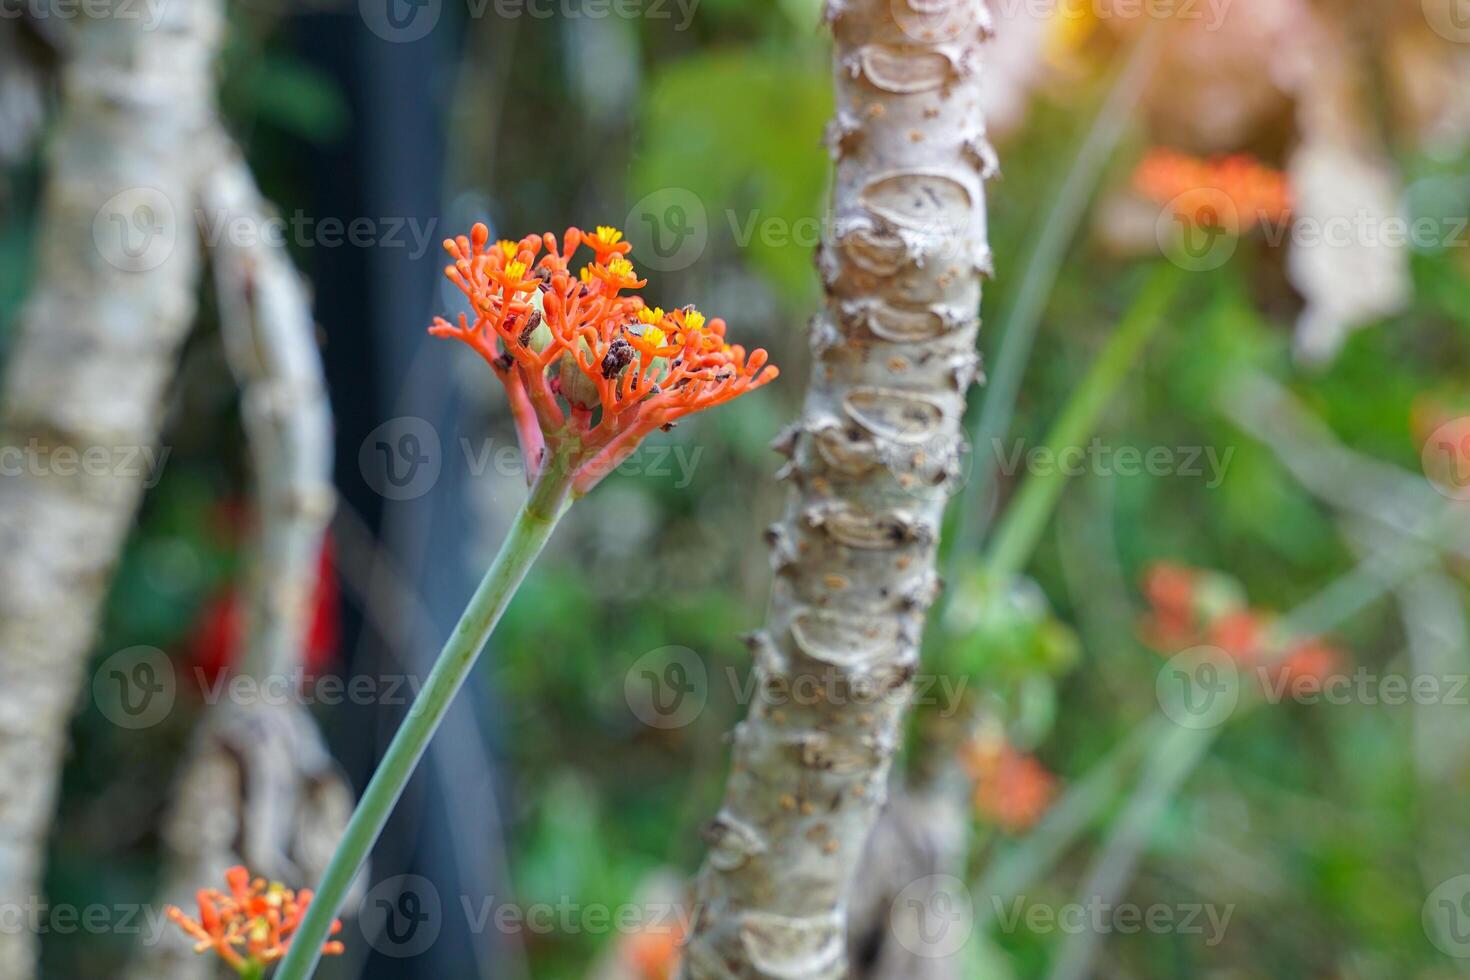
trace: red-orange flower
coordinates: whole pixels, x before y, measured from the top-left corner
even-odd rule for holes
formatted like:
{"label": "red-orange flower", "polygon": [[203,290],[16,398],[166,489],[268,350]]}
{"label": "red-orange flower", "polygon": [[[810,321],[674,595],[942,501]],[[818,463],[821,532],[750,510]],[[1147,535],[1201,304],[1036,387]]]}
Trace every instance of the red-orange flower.
{"label": "red-orange flower", "polygon": [[1255,610],[1241,609],[1222,614],[1209,625],[1208,642],[1224,650],[1241,666],[1250,666],[1265,659],[1269,617]]}
{"label": "red-orange flower", "polygon": [[1144,593],[1150,604],[1150,613],[1143,623],[1142,632],[1150,644],[1162,648],[1188,645],[1197,630],[1197,617],[1195,607],[1197,573],[1192,568],[1169,562],[1159,562],[1149,567],[1144,576]]}
{"label": "red-orange flower", "polygon": [[1015,748],[1001,736],[981,733],[960,748],[960,765],[974,782],[973,803],[978,814],[1009,833],[1017,833],[1029,829],[1040,819],[1056,795],[1058,781],[1036,758]]}
{"label": "red-orange flower", "polygon": [[[259,878],[252,880],[246,868],[237,866],[226,871],[228,893],[206,888],[197,893],[199,916],[195,920],[173,905],[166,909],[167,916],[196,941],[195,951],[199,953],[214,951],[241,976],[260,976],[265,967],[280,960],[289,948],[292,936],[305,916],[313,897],[311,890],[292,891],[279,883],[269,883]],[[337,955],[345,951],[341,942],[331,941],[322,946],[324,955]],[[340,931],[342,924],[337,920],[332,927],[333,936]]]}
{"label": "red-orange flower", "polygon": [[1292,194],[1285,174],[1261,163],[1249,155],[1241,154],[1208,160],[1160,148],[1149,152],[1134,171],[1133,182],[1135,189],[1149,199],[1170,206],[1184,219],[1198,226],[1218,227],[1234,234],[1243,233],[1259,223],[1277,224],[1288,217],[1292,207]]}
{"label": "red-orange flower", "polygon": [[1273,684],[1277,689],[1285,691],[1288,697],[1303,697],[1318,691],[1328,679],[1339,674],[1344,658],[1339,650],[1316,638],[1311,638],[1296,645],[1277,663],[1272,666],[1270,671]]}
{"label": "red-orange flower", "polygon": [[1347,658],[1339,649],[1316,637],[1288,641],[1273,635],[1274,613],[1246,606],[1242,600],[1210,603],[1201,598],[1211,578],[1222,579],[1221,574],[1170,563],[1157,563],[1145,572],[1143,589],[1151,607],[1141,626],[1141,639],[1165,656],[1172,656],[1192,646],[1208,644],[1228,655],[1240,671],[1249,671],[1263,686],[1291,697],[1308,695],[1340,671]]}
{"label": "red-orange flower", "polygon": [[[726,402],[776,378],[778,369],[767,364],[767,352],[728,344],[724,320],[707,320],[690,306],[668,314],[650,309],[634,291],[644,286],[628,256],[631,247],[616,229],[603,226],[591,235],[570,227],[559,241],[553,233],[490,245],[488,228],[478,223],[470,234],[444,243],[454,260],[445,273],[468,297],[475,317],[459,316],[457,325],[437,317],[429,332],[465,341],[488,361],[506,387],[530,478],[554,457],[574,473],[573,491],[582,494],[623,461],[646,435],[691,413]],[[593,250],[593,261],[572,272],[573,257],[583,243]]]}
{"label": "red-orange flower", "polygon": [[660,926],[638,931],[626,937],[621,946],[621,957],[637,980],[669,980],[676,975],[680,957],[680,946],[683,939],[683,929]]}

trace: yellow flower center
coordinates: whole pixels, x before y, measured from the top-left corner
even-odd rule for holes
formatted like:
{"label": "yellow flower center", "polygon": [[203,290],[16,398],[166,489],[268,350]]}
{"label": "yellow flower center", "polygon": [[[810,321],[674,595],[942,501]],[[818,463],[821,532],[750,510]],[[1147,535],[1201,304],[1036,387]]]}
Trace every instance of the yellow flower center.
{"label": "yellow flower center", "polygon": [[640,322],[647,324],[658,324],[664,319],[665,313],[662,308],[656,307],[648,308],[646,307],[638,312],[638,318]]}
{"label": "yellow flower center", "polygon": [[614,277],[618,279],[634,279],[632,263],[624,258],[616,258],[607,267],[609,273]]}
{"label": "yellow flower center", "polygon": [[507,240],[499,240],[498,245],[507,260],[511,260],[515,259],[519,251],[519,247],[518,243]]}
{"label": "yellow flower center", "polygon": [[619,230],[610,226],[597,226],[595,238],[599,243],[609,247],[617,244],[623,239],[623,233]]}
{"label": "yellow flower center", "polygon": [[519,261],[512,261],[507,264],[505,268],[505,274],[506,278],[512,281],[518,282],[522,281],[526,271],[526,265]]}
{"label": "yellow flower center", "polygon": [[651,346],[656,347],[661,347],[665,345],[667,336],[663,330],[656,326],[647,326],[642,334],[642,339]]}
{"label": "yellow flower center", "polygon": [[692,309],[687,311],[684,317],[684,323],[690,330],[695,331],[702,330],[706,322],[705,316],[697,310]]}

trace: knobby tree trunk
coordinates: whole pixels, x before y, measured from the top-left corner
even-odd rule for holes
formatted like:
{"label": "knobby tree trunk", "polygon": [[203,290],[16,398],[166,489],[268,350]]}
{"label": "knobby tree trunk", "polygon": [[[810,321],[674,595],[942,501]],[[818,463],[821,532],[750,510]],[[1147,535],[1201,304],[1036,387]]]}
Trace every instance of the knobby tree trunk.
{"label": "knobby tree trunk", "polygon": [[[198,209],[213,271],[227,358],[242,391],[243,415],[253,466],[259,524],[248,583],[248,639],[240,672],[261,681],[277,676],[286,682],[269,690],[292,690],[303,661],[310,601],[316,586],[323,535],[333,508],[331,422],[308,291],[284,248],[261,233],[272,216],[236,146],[221,129],[202,148],[213,163],[199,191]],[[222,702],[208,711],[176,784],[173,807],[163,833],[168,852],[164,899],[187,908],[200,885],[220,881],[227,866],[242,863],[270,879],[300,884],[320,878],[352,809],[353,797],[303,703],[271,700],[244,703]],[[169,932],[156,944],[140,949],[128,975],[136,980],[201,980],[213,974],[213,962],[193,954],[191,942],[180,932]]]}
{"label": "knobby tree trunk", "polygon": [[734,757],[724,805],[705,832],[709,853],[697,883],[697,913],[684,960],[685,977],[811,980],[846,976],[846,897],[885,797],[888,774],[917,663],[926,612],[939,588],[934,556],[944,505],[957,474],[966,391],[977,373],[976,338],[982,275],[989,269],[982,182],[994,165],[979,109],[978,58],[989,25],[981,0],[830,0],[826,14],[835,34],[837,113],[828,137],[836,162],[833,217],[819,262],[829,301],[812,326],[814,365],[802,416],[778,444],[792,459],[781,473],[794,487],[787,513],[768,533],[776,574],[767,626],[751,638],[758,695],[734,735]]}
{"label": "knobby tree trunk", "polygon": [[[11,462],[0,479],[0,682],[0,904],[36,904],[46,828],[52,817],[66,738],[110,575],[148,478],[156,475],[164,399],[175,368],[176,352],[194,317],[198,256],[190,195],[198,173],[197,142],[213,123],[212,66],[220,26],[211,4],[189,3],[76,19],[62,81],[62,108],[54,135],[38,245],[37,280],[7,361],[0,438]],[[33,977],[36,940],[26,931],[0,930],[0,976],[15,980]]]}

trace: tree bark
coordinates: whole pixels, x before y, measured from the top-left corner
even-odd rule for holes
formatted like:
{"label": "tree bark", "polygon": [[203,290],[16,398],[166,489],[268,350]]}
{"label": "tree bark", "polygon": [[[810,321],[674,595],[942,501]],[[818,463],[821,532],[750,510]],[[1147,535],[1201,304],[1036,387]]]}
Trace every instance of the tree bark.
{"label": "tree bark", "polygon": [[836,161],[833,217],[818,261],[829,301],[812,326],[813,369],[802,417],[777,443],[792,458],[781,474],[794,485],[786,516],[768,532],[776,574],[766,628],[752,636],[757,697],[734,734],[734,759],[723,807],[705,831],[710,851],[697,883],[698,912],[683,964],[686,978],[774,978],[808,980],[846,976],[846,898],[886,792],[888,772],[914,677],[926,612],[939,590],[934,555],[944,506],[957,477],[966,391],[977,373],[976,338],[982,275],[989,269],[982,181],[994,166],[980,111],[977,50],[989,29],[980,0],[830,0],[826,14],[836,37],[837,114],[827,136]]}
{"label": "tree bark", "polygon": [[[190,3],[77,20],[62,78],[62,107],[51,149],[49,179],[42,211],[36,286],[18,324],[15,345],[7,360],[0,437],[9,461],[0,482],[0,699],[0,905],[36,903],[46,830],[52,816],[67,733],[111,573],[148,478],[157,475],[140,453],[157,451],[166,391],[174,372],[177,349],[194,318],[197,254],[190,195],[198,173],[197,141],[213,122],[212,65],[220,26],[211,5]],[[27,932],[0,931],[0,977],[21,980],[34,976],[35,938]]]}
{"label": "tree bark", "polygon": [[[243,417],[252,459],[258,511],[256,545],[246,590],[249,601],[247,641],[239,672],[260,680],[283,679],[269,690],[294,691],[301,667],[322,542],[333,507],[331,422],[308,291],[283,246],[271,244],[263,233],[271,215],[240,152],[222,130],[214,134],[206,151],[214,163],[197,199],[216,286],[227,359],[242,391]],[[328,752],[312,717],[302,702],[259,701],[254,703],[220,702],[205,715],[177,784],[164,838],[168,852],[164,901],[188,908],[198,887],[221,880],[226,868],[243,863],[257,874],[297,885],[320,878],[353,808],[353,794]],[[170,930],[158,944],[141,949],[128,975],[136,980],[202,980],[214,972],[212,961],[195,955],[185,934]]]}

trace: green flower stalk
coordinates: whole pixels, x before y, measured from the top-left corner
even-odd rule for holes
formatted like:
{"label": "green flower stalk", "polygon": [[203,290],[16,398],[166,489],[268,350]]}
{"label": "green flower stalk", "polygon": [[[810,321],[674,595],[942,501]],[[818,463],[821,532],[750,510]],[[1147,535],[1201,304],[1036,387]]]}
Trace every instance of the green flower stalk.
{"label": "green flower stalk", "polygon": [[[551,234],[491,244],[487,227],[476,224],[470,236],[444,242],[453,261],[445,273],[467,296],[473,313],[459,316],[457,325],[438,318],[429,332],[463,341],[483,355],[507,389],[531,490],[488,572],[471,599],[401,728],[395,735],[353,815],[276,980],[305,980],[313,971],[334,917],[442,720],[514,594],[567,508],[623,462],[650,431],[670,428],[680,417],[730,400],[773,380],[778,374],[761,348],[748,352],[725,341],[725,323],[685,306],[670,313],[648,306],[633,291],[643,286],[627,257],[630,248],[618,230],[601,226],[591,235],[571,227],[559,241]],[[583,243],[592,248],[594,259],[573,275],[569,262]]]}

